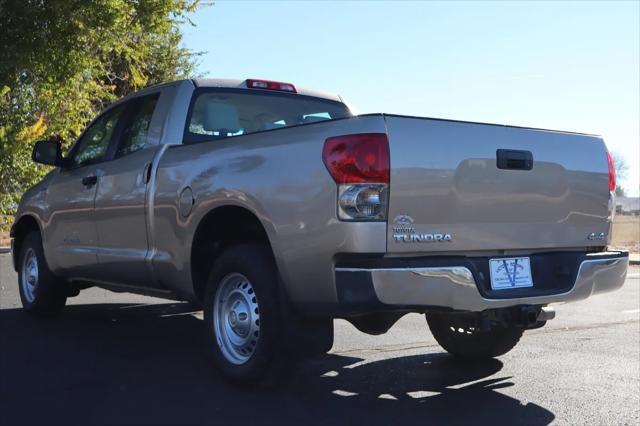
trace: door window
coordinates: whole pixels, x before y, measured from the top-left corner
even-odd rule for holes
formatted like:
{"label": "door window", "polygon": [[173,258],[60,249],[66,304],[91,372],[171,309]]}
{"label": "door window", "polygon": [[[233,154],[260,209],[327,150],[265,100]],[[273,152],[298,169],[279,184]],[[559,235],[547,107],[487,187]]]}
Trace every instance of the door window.
{"label": "door window", "polygon": [[121,139],[116,152],[116,158],[135,152],[143,148],[147,141],[148,132],[152,118],[159,96],[159,94],[145,96],[135,100],[131,112],[127,114],[129,117],[123,131]]}
{"label": "door window", "polygon": [[69,160],[71,167],[78,167],[102,161],[107,152],[111,140],[114,136],[118,123],[122,115],[123,110],[123,106],[121,105],[107,111],[95,121],[94,121],[77,142],[73,149]]}

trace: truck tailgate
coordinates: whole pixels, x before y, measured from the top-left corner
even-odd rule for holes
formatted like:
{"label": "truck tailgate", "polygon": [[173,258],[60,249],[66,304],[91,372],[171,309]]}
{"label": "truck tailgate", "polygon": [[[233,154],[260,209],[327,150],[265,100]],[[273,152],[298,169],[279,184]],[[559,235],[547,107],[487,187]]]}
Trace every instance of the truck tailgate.
{"label": "truck tailgate", "polygon": [[[609,235],[609,181],[606,148],[600,137],[587,135],[495,125],[387,115],[386,120],[390,149],[390,163],[391,169],[387,252],[392,253],[561,248],[573,248],[605,245]],[[530,153],[532,158],[531,164],[525,159]],[[498,168],[498,155],[503,160]]]}

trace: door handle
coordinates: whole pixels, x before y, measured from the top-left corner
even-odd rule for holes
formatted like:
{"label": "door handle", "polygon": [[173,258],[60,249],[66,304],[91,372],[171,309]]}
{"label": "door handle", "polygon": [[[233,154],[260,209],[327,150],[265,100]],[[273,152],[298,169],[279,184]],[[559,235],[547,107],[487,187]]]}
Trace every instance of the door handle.
{"label": "door handle", "polygon": [[146,184],[150,181],[152,168],[152,163],[150,162],[146,164],[143,171],[143,175],[142,180],[143,178],[143,183]]}
{"label": "door handle", "polygon": [[97,182],[97,176],[95,175],[89,175],[91,176],[86,176],[82,178],[82,185],[87,186],[85,187],[90,187],[96,184]]}
{"label": "door handle", "polygon": [[498,149],[497,152],[497,166],[499,169],[522,170],[532,170],[533,166],[533,156],[530,151],[522,150]]}

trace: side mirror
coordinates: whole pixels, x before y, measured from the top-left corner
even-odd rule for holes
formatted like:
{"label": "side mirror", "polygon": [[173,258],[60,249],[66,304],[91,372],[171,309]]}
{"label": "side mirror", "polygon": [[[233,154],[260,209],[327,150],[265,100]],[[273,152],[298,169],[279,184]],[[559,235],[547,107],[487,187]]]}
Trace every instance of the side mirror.
{"label": "side mirror", "polygon": [[35,145],[32,154],[32,160],[38,163],[56,166],[62,166],[63,162],[61,144],[57,141],[38,141]]}

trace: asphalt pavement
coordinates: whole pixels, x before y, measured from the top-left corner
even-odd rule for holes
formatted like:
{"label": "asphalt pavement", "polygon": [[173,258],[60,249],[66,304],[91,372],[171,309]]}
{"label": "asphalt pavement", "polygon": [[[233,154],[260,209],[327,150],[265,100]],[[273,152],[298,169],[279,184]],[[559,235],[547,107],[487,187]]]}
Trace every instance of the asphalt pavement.
{"label": "asphalt pavement", "polygon": [[386,425],[411,424],[495,424],[640,425],[640,269],[632,268],[623,289],[573,304],[556,306],[557,317],[544,328],[526,332],[516,349],[497,359],[479,363],[460,363],[447,356],[432,338],[422,315],[407,315],[383,336],[366,336],[344,321],[335,321],[336,341],[330,354],[304,363],[278,389],[242,388],[226,384],[205,357],[202,341],[202,315],[189,304],[89,288],[70,300],[62,316],[51,319],[31,318],[20,309],[16,275],[6,254],[0,256],[0,425],[27,424],[163,424],[180,425],[203,424],[329,424]]}

